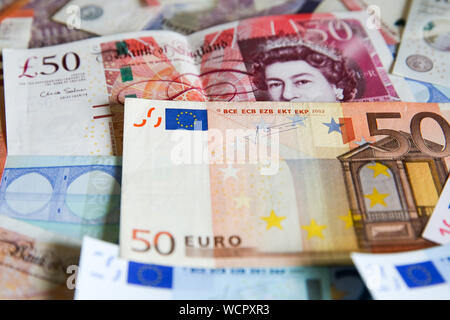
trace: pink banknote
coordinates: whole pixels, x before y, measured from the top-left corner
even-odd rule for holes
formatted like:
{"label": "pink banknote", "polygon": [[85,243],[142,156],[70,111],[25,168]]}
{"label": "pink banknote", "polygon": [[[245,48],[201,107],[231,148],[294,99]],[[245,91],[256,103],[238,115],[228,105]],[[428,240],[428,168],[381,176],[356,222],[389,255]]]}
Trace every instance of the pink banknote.
{"label": "pink banknote", "polygon": [[[308,15],[304,14],[255,18],[219,27],[191,35],[185,43],[175,39],[162,43],[151,36],[101,43],[105,73],[111,102],[123,102],[124,97],[132,95],[142,98],[180,100],[271,101],[307,101],[328,102],[351,101],[389,101],[398,100],[398,96],[374,47],[381,38],[369,36],[358,14],[344,14],[350,17],[340,19],[334,15]],[[193,66],[193,70],[184,70],[176,65],[182,60]]]}
{"label": "pink banknote", "polygon": [[254,18],[218,27],[190,35],[185,42],[175,39],[166,39],[163,43],[150,36],[101,43],[101,49],[110,102],[115,118],[114,123],[117,151],[121,154],[122,123],[121,108],[114,107],[115,102],[122,105],[125,97],[133,97],[163,100],[212,101],[299,101],[336,102],[359,101],[395,101],[399,98],[388,76],[382,60],[387,61],[386,46],[377,30],[366,30],[364,26],[364,14],[358,13],[316,15],[304,14]]}

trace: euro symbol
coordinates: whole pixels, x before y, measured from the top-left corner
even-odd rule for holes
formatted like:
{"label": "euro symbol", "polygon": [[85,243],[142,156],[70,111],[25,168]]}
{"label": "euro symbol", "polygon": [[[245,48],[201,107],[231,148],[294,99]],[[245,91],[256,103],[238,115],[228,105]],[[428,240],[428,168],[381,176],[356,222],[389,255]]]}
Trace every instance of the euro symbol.
{"label": "euro symbol", "polygon": [[32,59],[37,59],[37,57],[35,56],[28,58],[25,63],[23,67],[23,73],[18,77],[20,78],[24,76],[26,77],[33,78],[37,76],[37,72],[34,73],[34,75],[27,74],[28,68],[32,68],[33,67],[29,66],[31,58]]}

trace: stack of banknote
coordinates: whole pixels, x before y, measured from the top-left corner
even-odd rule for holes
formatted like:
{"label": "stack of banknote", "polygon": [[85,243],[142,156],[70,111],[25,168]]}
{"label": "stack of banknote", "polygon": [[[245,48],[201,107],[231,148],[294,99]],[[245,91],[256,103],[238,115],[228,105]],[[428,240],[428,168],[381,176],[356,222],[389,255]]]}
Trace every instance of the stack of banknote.
{"label": "stack of banknote", "polygon": [[0,299],[450,299],[450,185],[447,181],[450,164],[450,2],[431,0],[388,1],[380,0],[252,0],[240,1],[134,0],[122,1],[70,0],[21,0],[0,2],[0,44],[2,51],[0,158]]}

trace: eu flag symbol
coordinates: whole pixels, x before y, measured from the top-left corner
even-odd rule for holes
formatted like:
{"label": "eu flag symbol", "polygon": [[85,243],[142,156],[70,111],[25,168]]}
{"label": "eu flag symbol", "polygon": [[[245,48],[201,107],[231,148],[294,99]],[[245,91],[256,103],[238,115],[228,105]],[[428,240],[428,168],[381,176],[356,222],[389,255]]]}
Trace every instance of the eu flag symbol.
{"label": "eu flag symbol", "polygon": [[128,283],[146,286],[165,288],[172,288],[173,272],[173,268],[171,267],[157,265],[137,263],[135,262],[129,262],[128,269]]}
{"label": "eu flag symbol", "polygon": [[166,130],[175,130],[179,129],[192,130],[201,130],[203,131],[208,130],[207,114],[207,110],[189,109],[171,109],[167,108],[166,111]]}
{"label": "eu flag symbol", "polygon": [[413,288],[429,286],[438,284],[445,283],[445,281],[439,272],[431,261],[428,261],[420,263],[396,266],[396,268],[405,282],[408,287]]}

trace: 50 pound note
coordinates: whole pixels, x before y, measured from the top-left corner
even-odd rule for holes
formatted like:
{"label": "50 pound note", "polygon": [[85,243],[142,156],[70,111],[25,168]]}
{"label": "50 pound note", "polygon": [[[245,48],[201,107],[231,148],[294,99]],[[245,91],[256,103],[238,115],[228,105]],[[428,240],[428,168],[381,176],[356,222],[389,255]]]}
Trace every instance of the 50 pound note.
{"label": "50 pound note", "polygon": [[377,101],[400,100],[386,70],[393,60],[378,30],[365,29],[365,13],[347,13],[262,17],[229,23],[186,36],[166,31],[145,31],[138,33],[96,38],[68,44],[31,50],[4,50],[4,61],[8,150],[12,155],[97,155],[122,154],[123,103],[126,96],[158,100],[225,101],[306,101],[312,102]]}

